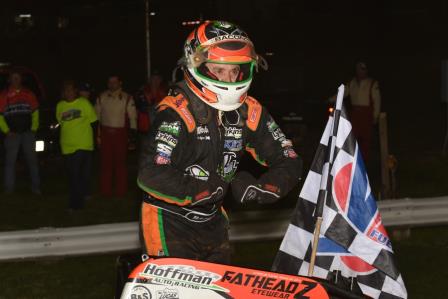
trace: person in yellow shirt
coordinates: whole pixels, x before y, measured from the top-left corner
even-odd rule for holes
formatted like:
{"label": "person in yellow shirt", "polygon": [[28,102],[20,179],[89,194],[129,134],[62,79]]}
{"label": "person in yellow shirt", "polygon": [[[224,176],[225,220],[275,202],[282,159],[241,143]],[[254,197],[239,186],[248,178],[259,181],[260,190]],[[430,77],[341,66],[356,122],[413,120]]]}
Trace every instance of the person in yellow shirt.
{"label": "person in yellow shirt", "polygon": [[56,111],[56,118],[60,126],[60,144],[62,152],[65,158],[68,171],[69,181],[69,210],[76,210],[84,208],[84,201],[89,189],[88,186],[90,181],[91,169],[92,152],[94,148],[94,133],[93,126],[97,120],[96,114],[93,107],[87,98],[80,97],[74,81],[66,81],[63,85],[63,99],[57,104]]}

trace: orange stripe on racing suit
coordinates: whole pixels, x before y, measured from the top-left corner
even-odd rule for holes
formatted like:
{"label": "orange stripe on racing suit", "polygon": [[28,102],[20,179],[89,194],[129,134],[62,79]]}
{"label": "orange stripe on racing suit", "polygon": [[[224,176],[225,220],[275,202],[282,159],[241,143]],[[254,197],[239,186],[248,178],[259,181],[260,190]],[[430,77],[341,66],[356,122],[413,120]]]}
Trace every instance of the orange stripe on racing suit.
{"label": "orange stripe on racing suit", "polygon": [[146,203],[142,203],[141,216],[141,226],[143,235],[143,239],[145,244],[147,254],[155,256],[167,255],[168,254],[165,250],[166,245],[165,244],[163,229],[163,223],[161,217],[159,214],[159,209],[156,207]]}

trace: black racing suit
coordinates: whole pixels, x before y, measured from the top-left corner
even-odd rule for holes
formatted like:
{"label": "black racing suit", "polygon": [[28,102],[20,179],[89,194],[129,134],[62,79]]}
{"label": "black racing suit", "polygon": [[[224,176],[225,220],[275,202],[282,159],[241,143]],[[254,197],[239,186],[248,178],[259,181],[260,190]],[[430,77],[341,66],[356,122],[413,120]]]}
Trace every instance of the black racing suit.
{"label": "black racing suit", "polygon": [[151,255],[162,255],[225,263],[229,263],[228,220],[222,207],[223,194],[236,172],[240,160],[244,152],[248,151],[260,163],[270,168],[259,180],[262,185],[275,186],[277,194],[284,197],[297,183],[301,170],[301,161],[295,153],[290,143],[264,107],[252,98],[248,97],[244,104],[237,110],[223,113],[210,107],[198,99],[182,81],[159,105],[159,109],[152,129],[143,145],[138,178],[138,184],[145,192],[141,218],[141,228],[146,252]]}

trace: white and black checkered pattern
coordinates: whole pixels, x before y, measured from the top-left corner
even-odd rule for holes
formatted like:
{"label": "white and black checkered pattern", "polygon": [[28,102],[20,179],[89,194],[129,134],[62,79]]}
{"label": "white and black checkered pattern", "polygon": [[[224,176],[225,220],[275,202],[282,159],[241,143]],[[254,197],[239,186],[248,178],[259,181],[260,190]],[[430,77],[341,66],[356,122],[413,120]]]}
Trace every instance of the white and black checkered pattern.
{"label": "white and black checkered pattern", "polygon": [[[348,252],[341,254],[332,254],[318,253],[314,269],[314,276],[330,280],[335,270],[341,271],[343,277],[355,277],[360,288],[364,294],[373,298],[387,299],[392,298],[407,298],[407,293],[401,275],[394,263],[393,253],[390,247],[379,243],[373,240],[351,223],[341,210],[333,197],[332,188],[333,178],[339,166],[348,159],[355,160],[358,153],[357,144],[345,112],[341,110],[334,118],[339,120],[333,133],[333,117],[330,117],[306,179],[302,188],[294,214],[273,265],[273,271],[291,274],[307,275],[312,250],[313,234],[315,226],[315,216],[320,212],[315,210],[319,201],[324,200],[322,215],[323,221],[320,235],[336,243]],[[353,256],[358,257],[368,264],[374,267],[370,271],[358,273],[345,266],[341,261],[341,256]],[[331,148],[328,144],[334,144],[333,153],[330,152]]]}

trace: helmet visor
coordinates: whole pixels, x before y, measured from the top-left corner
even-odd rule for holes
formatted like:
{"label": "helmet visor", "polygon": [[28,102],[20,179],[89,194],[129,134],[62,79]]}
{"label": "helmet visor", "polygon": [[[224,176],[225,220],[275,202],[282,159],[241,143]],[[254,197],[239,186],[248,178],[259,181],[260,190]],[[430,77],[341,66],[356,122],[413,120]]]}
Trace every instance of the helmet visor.
{"label": "helmet visor", "polygon": [[252,44],[249,40],[235,39],[227,39],[222,41],[216,42],[210,45],[203,45],[197,48],[193,56],[193,67],[198,67],[205,62],[235,64],[248,63],[253,61],[257,61],[257,55]]}
{"label": "helmet visor", "polygon": [[[194,69],[195,73],[200,77],[209,81],[223,85],[241,84],[247,82],[251,80],[253,76],[253,72],[255,65],[254,61],[235,63],[236,62],[228,63],[223,62],[219,63],[214,61],[212,62],[215,66],[211,66],[206,62],[202,64],[197,68]],[[227,71],[233,73],[234,81],[225,81],[219,80],[218,76],[212,71],[217,68],[219,69],[219,65],[230,65],[235,66]]]}

